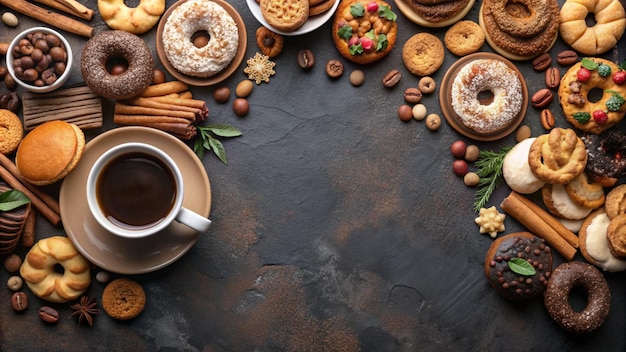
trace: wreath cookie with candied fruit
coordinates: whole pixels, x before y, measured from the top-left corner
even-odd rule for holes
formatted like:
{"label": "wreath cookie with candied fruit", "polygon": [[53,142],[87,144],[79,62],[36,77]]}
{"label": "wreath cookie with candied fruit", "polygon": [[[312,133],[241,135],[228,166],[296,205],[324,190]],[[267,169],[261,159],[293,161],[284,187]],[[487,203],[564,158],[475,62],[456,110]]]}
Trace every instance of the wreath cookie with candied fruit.
{"label": "wreath cookie with candied fruit", "polygon": [[337,8],[332,28],[332,34],[335,45],[340,54],[350,61],[360,64],[368,64],[383,58],[393,49],[397,38],[397,16],[392,10],[388,3],[378,0],[343,0]]}
{"label": "wreath cookie with candied fruit", "polygon": [[585,57],[579,62],[569,68],[562,78],[559,86],[558,97],[566,119],[576,128],[590,133],[599,134],[620,122],[626,113],[626,83],[621,81],[624,69],[623,67],[619,67],[614,63],[606,59]]}

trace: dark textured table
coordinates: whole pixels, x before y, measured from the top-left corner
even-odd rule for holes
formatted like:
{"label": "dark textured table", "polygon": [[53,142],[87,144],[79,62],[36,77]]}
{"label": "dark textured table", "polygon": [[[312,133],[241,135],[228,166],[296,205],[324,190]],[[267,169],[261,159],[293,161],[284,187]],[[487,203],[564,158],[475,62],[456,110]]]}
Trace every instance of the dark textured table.
{"label": "dark textured table", "polygon": [[[624,273],[605,274],[613,296],[610,314],[604,325],[589,335],[577,336],[566,333],[549,318],[541,298],[519,305],[501,299],[487,284],[483,270],[484,256],[493,239],[478,232],[472,207],[476,189],[467,187],[451,170],[450,144],[458,139],[492,150],[515,143],[513,134],[495,142],[474,142],[456,133],[445,121],[438,132],[430,132],[422,121],[401,122],[396,115],[406,87],[416,87],[418,79],[402,65],[402,44],[415,33],[429,31],[442,39],[446,29],[426,29],[411,22],[391,3],[398,16],[398,42],[391,54],[376,64],[361,66],[343,60],[347,72],[338,80],[328,79],[323,67],[329,59],[340,58],[331,40],[330,23],[309,34],[286,38],[284,52],[274,60],[276,73],[269,82],[254,86],[248,117],[235,117],[229,104],[219,105],[212,98],[213,87],[193,87],[195,97],[206,100],[210,110],[209,122],[224,122],[243,130],[243,137],[223,140],[229,162],[226,166],[208,152],[203,161],[212,183],[212,227],[181,259],[163,269],[148,274],[111,276],[132,278],[145,286],[148,302],[142,314],[132,321],[115,321],[103,313],[96,317],[93,328],[76,324],[68,304],[54,305],[63,316],[57,325],[45,325],[36,314],[39,306],[46,304],[26,290],[32,303],[26,312],[15,314],[9,304],[10,290],[0,288],[0,350],[5,351],[365,351],[459,351],[463,350],[554,351],[626,351],[623,333],[626,329],[626,288]],[[246,59],[258,51],[254,38],[259,25],[243,0],[230,1],[246,22],[248,38]],[[543,74],[534,72],[527,61],[519,63],[531,93],[544,86]],[[39,23],[20,15],[20,27],[13,29],[0,24],[0,42],[9,42],[18,32]],[[297,67],[296,52],[307,47],[316,55],[316,65],[308,72]],[[384,88],[380,79],[391,69],[399,69],[404,76],[394,89]],[[112,101],[105,101],[105,128],[86,131],[87,139],[115,126],[112,121]],[[536,109],[530,107],[523,122],[531,127],[535,137],[543,132]],[[53,228],[43,217],[38,223],[38,238],[64,233],[61,227]],[[623,38],[618,47],[602,56],[617,61],[626,60],[626,42]],[[365,72],[366,82],[358,88],[349,84],[348,74],[357,67]],[[244,78],[245,62],[223,85],[233,88]],[[422,99],[430,112],[441,113],[437,93]],[[443,67],[432,76],[439,82],[456,57],[447,52]],[[78,61],[86,39],[68,34]],[[104,285],[94,280],[86,294],[100,301]],[[498,205],[510,190],[504,185],[498,189],[487,206]],[[141,37],[150,45],[158,65],[154,29]],[[509,216],[506,220],[506,233],[525,229]],[[567,127],[557,101],[549,106],[557,114],[558,126]],[[108,29],[98,14],[91,23],[98,32]],[[82,82],[78,63],[68,84]],[[466,17],[477,21],[479,0]],[[566,46],[559,40],[550,53],[555,54]],[[10,275],[2,268],[0,279],[4,284]],[[97,10],[96,1],[89,0],[86,5]],[[492,52],[486,43],[481,51]],[[556,265],[564,260],[555,255]]]}

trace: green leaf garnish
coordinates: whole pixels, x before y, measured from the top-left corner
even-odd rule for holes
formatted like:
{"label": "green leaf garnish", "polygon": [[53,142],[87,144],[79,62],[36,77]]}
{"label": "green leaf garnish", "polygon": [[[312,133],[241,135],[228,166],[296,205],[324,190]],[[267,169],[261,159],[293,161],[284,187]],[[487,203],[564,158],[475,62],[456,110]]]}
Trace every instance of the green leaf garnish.
{"label": "green leaf garnish", "polygon": [[338,29],[337,34],[339,37],[345,40],[349,40],[352,36],[353,35],[353,31],[351,26],[346,24],[347,25],[345,25]]}
{"label": "green leaf garnish", "polygon": [[361,43],[358,43],[360,44],[350,46],[349,49],[349,53],[352,55],[362,54],[364,51],[363,47]]}
{"label": "green leaf garnish", "polygon": [[367,32],[366,32],[364,36],[370,39],[374,40],[376,39],[376,35],[373,29],[372,29]]}
{"label": "green leaf garnish", "polygon": [[197,156],[201,159],[204,157],[205,151],[212,150],[217,157],[225,164],[227,164],[227,160],[224,146],[216,137],[234,137],[241,136],[243,133],[235,127],[222,123],[216,123],[205,126],[196,126],[198,134],[197,134],[194,142],[193,149]]}
{"label": "green leaf garnish", "polygon": [[377,40],[376,51],[383,51],[387,48],[388,44],[388,40],[386,35],[384,34],[379,34]]}
{"label": "green leaf garnish", "polygon": [[574,119],[575,119],[580,123],[587,123],[591,118],[591,114],[587,112],[577,112],[572,115]]}
{"label": "green leaf garnish", "polygon": [[489,200],[495,190],[502,180],[502,166],[503,160],[506,155],[513,147],[502,147],[499,152],[484,150],[480,151],[478,160],[475,163],[480,181],[479,182],[474,203],[474,211],[479,212]]}
{"label": "green leaf garnish", "polygon": [[514,272],[518,274],[526,276],[530,276],[535,275],[536,271],[534,267],[528,261],[521,258],[512,258],[507,262],[510,269]]}
{"label": "green leaf garnish", "polygon": [[397,15],[393,12],[389,6],[383,5],[384,6],[379,6],[378,15],[379,16],[391,21],[396,21],[397,17]]}
{"label": "green leaf garnish", "polygon": [[350,14],[355,17],[360,17],[364,16],[365,9],[363,5],[362,4],[358,2],[350,6]]}
{"label": "green leaf garnish", "polygon": [[581,63],[582,66],[590,70],[596,70],[598,66],[598,65],[596,62],[589,58],[585,57],[586,58],[582,58]]}
{"label": "green leaf garnish", "polygon": [[10,211],[15,209],[26,204],[30,203],[32,201],[23,192],[13,189],[15,190],[10,190],[0,193],[0,211]]}

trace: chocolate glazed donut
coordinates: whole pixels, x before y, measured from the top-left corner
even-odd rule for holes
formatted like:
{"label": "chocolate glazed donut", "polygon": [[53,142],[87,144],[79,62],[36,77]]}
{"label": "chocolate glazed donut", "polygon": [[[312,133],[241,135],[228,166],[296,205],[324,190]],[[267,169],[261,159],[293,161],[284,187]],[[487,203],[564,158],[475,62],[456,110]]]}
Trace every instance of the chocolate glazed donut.
{"label": "chocolate glazed donut", "polygon": [[610,130],[599,135],[593,134],[587,134],[581,137],[585,145],[587,151],[588,157],[586,166],[586,170],[593,175],[605,177],[614,177],[618,178],[622,176],[626,175],[626,134],[617,130]]}
{"label": "chocolate glazed donut", "polygon": [[[602,325],[609,313],[611,297],[609,287],[602,273],[591,264],[580,262],[568,262],[560,265],[553,271],[544,294],[544,302],[549,314],[555,322],[568,331],[576,333],[589,333]],[[569,296],[574,288],[581,288],[587,296],[587,305],[582,311],[578,312],[573,309],[569,302]]]}
{"label": "chocolate glazed donut", "polygon": [[[142,92],[152,81],[154,66],[153,58],[149,49],[143,40],[138,36],[122,30],[112,30],[99,33],[88,41],[83,49],[81,57],[81,72],[86,84],[97,94],[106,98],[122,100],[130,98]],[[127,61],[128,67],[122,74],[114,75],[109,72],[107,67],[114,59]]]}

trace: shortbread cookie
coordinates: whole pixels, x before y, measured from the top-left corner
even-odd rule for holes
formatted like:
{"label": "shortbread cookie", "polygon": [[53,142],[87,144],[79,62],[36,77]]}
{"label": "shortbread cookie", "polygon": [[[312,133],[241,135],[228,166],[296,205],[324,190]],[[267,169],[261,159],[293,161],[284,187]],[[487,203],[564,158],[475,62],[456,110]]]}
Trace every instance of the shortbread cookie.
{"label": "shortbread cookie", "polygon": [[10,154],[16,150],[23,136],[24,130],[23,125],[19,117],[14,113],[6,109],[0,109],[0,153],[5,154]]}
{"label": "shortbread cookie", "polygon": [[146,296],[143,287],[135,281],[124,278],[119,278],[109,283],[105,288],[102,295],[102,306],[105,312],[114,319],[123,320],[127,320],[132,319],[139,315],[144,309],[146,302]]}
{"label": "shortbread cookie", "polygon": [[464,20],[458,22],[448,29],[445,34],[444,39],[445,44],[449,51],[458,56],[464,56],[478,51],[483,45],[485,41],[485,35],[481,27],[476,22],[469,20]]}
{"label": "shortbread cookie", "polygon": [[604,188],[601,184],[592,181],[588,179],[587,175],[583,172],[578,176],[568,183],[564,185],[565,190],[574,202],[584,207],[592,209],[598,208],[604,204],[605,198]]}
{"label": "shortbread cookie", "polygon": [[414,35],[406,41],[403,47],[402,55],[403,63],[410,72],[418,76],[427,76],[432,74],[440,68],[444,60],[444,48],[442,42],[435,36],[431,34],[423,32]]}
{"label": "shortbread cookie", "polygon": [[621,260],[626,260],[626,214],[621,214],[611,220],[608,227],[607,232],[607,237],[610,251],[612,255]]}
{"label": "shortbread cookie", "polygon": [[341,1],[339,0],[323,0],[316,3],[313,2],[315,1],[309,1],[309,17],[318,15],[323,13],[329,10],[334,5],[336,1]]}
{"label": "shortbread cookie", "polygon": [[273,27],[280,31],[287,32],[292,32],[299,28],[307,21],[309,14],[309,4],[308,0],[260,0],[260,7],[263,18]]}
{"label": "shortbread cookie", "polygon": [[563,184],[545,184],[542,188],[542,199],[546,207],[550,213],[558,217],[573,220],[581,220],[588,216],[593,210],[593,209],[583,207],[573,201],[566,192]]}
{"label": "shortbread cookie", "polygon": [[605,210],[608,217],[612,219],[618,216],[618,215],[626,213],[626,184],[622,184],[614,188],[606,195],[605,204]]}

